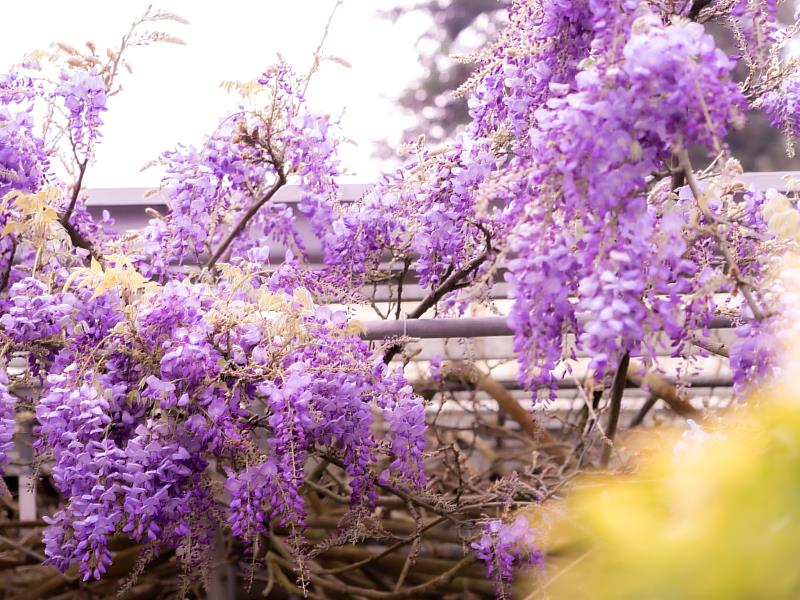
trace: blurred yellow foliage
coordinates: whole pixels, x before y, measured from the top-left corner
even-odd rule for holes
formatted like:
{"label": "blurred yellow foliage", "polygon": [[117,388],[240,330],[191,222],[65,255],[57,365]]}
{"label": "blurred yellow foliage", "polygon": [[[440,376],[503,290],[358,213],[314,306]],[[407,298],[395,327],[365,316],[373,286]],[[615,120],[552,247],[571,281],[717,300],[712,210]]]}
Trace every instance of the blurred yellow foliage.
{"label": "blurred yellow foliage", "polygon": [[6,224],[1,233],[4,235],[9,233],[26,234],[38,242],[43,242],[47,229],[52,225],[57,223],[58,217],[57,213],[53,206],[58,200],[61,192],[57,187],[48,187],[34,194],[27,194],[14,190],[4,195],[0,204],[0,214],[9,213],[13,216]]}
{"label": "blurred yellow foliage", "polygon": [[550,533],[545,571],[519,597],[564,599],[707,600],[800,599],[800,391],[792,386],[775,387],[750,400],[749,406],[738,410],[713,436],[704,435],[693,444],[665,444],[631,476],[586,478],[577,484]]}
{"label": "blurred yellow foliage", "polygon": [[147,291],[156,288],[157,284],[148,280],[139,273],[129,257],[119,254],[114,254],[107,257],[110,265],[105,268],[96,260],[92,257],[90,268],[76,268],[64,284],[64,290],[68,289],[74,279],[81,277],[79,287],[86,286],[94,290],[92,300],[109,290],[115,289],[132,294],[142,291]]}

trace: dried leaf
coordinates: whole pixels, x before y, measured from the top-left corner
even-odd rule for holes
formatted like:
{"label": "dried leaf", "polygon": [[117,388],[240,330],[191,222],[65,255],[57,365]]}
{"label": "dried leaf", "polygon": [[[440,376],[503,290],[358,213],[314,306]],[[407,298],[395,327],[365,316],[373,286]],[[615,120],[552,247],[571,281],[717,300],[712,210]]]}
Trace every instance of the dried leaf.
{"label": "dried leaf", "polygon": [[65,52],[72,55],[79,55],[78,50],[71,46],[65,43],[57,42],[55,45],[60,49]]}
{"label": "dried leaf", "polygon": [[352,64],[345,59],[337,56],[327,56],[325,59],[338,64],[346,68],[352,68]]}
{"label": "dried leaf", "polygon": [[3,235],[7,235],[11,233],[20,233],[24,232],[27,228],[24,223],[14,222],[10,222],[5,225],[3,231]]}

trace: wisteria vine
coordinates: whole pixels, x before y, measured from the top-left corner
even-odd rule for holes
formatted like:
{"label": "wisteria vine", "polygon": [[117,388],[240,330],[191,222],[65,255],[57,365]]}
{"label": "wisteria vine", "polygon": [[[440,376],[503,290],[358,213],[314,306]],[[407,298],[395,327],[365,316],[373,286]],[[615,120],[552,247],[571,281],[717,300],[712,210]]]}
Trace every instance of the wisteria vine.
{"label": "wisteria vine", "polygon": [[[160,155],[169,212],[154,215],[143,232],[119,232],[108,215],[96,221],[87,210],[82,180],[102,136],[103,119],[130,47],[178,39],[140,28],[182,19],[150,9],[107,57],[65,45],[31,55],[0,80],[0,467],[8,463],[18,407],[34,408],[38,458],[52,462],[52,478],[63,500],[43,536],[47,561],[65,571],[77,564],[82,579],[100,579],[112,563],[110,540],[120,534],[159,550],[176,549],[188,569],[207,566],[215,534],[226,527],[253,557],[280,530],[303,586],[308,585],[313,544],[307,538],[309,471],[339,464],[347,476],[349,512],[330,544],[358,541],[357,524],[377,513],[380,488],[454,519],[426,488],[426,406],[392,360],[400,345],[371,347],[345,313],[324,304],[359,302],[370,284],[389,281],[399,289],[412,271],[425,297],[409,317],[461,313],[506,284],[514,300],[509,319],[524,386],[544,397],[553,397],[560,375],[580,351],[588,354],[591,377],[607,382],[632,354],[650,363],[665,353],[687,358],[713,347],[706,337],[713,319],[724,315],[734,323],[738,340],[726,351],[738,395],[772,371],[771,324],[780,302],[771,292],[771,258],[796,245],[799,217],[794,193],[748,189],[724,142],[728,130],[743,126],[748,109],[762,109],[791,140],[798,133],[799,73],[785,51],[798,25],[780,23],[773,1],[517,0],[509,9],[509,23],[498,39],[475,57],[476,73],[460,92],[469,95],[470,124],[450,146],[432,150],[421,140],[408,146],[408,160],[355,202],[342,201],[337,147],[344,137],[338,123],[307,108],[307,78],[281,61],[251,82],[226,82],[243,106],[196,147],[179,146]],[[459,522],[500,595],[505,595],[515,567],[544,560],[525,517]],[[302,217],[321,241],[323,269],[311,269],[297,223]],[[739,45],[737,57],[726,54],[703,24],[714,21],[730,28]],[[300,189],[299,203],[280,201],[279,191],[290,182]],[[285,256],[270,256],[270,241],[287,249]],[[700,173],[691,164],[708,156],[707,168]]]}

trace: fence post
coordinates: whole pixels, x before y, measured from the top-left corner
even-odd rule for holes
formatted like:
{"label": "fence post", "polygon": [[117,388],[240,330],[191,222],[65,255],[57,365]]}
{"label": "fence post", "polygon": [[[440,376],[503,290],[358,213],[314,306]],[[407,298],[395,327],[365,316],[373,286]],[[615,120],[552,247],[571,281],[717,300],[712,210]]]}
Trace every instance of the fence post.
{"label": "fence post", "polygon": [[208,600],[236,600],[236,571],[234,566],[228,559],[223,532],[219,528],[215,534],[214,549],[213,568],[209,574],[207,596]]}
{"label": "fence post", "polygon": [[[33,438],[32,430],[33,422],[33,413],[21,413],[17,420],[17,429],[15,433],[15,443],[19,462],[18,479],[18,495],[19,517],[20,521],[35,521],[37,517],[37,500],[36,481],[34,465]],[[26,534],[32,531],[26,528],[20,532]]]}

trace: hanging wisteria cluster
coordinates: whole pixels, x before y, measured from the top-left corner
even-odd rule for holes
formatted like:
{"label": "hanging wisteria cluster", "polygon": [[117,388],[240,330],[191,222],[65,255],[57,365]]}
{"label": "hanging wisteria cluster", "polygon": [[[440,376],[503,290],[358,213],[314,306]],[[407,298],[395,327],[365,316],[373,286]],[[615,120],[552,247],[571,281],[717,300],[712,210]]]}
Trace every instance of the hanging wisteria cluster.
{"label": "hanging wisteria cluster", "polygon": [[519,515],[507,523],[495,518],[484,525],[482,533],[479,539],[471,544],[477,555],[486,564],[487,574],[494,582],[497,588],[499,597],[503,596],[514,575],[514,568],[526,563],[530,566],[543,566],[543,557],[541,551],[535,547],[536,533],[523,515]]}
{"label": "hanging wisteria cluster", "polygon": [[[336,196],[335,140],[329,139],[327,121],[305,111],[299,87],[305,82],[281,64],[250,86],[269,96],[262,108],[232,121],[200,150],[183,148],[163,154],[171,184],[170,215],[155,219],[140,238],[121,237],[108,222],[93,222],[81,194],[81,180],[100,137],[101,115],[114,88],[113,77],[125,59],[112,52],[102,68],[92,45],[84,55],[71,47],[61,48],[65,64],[56,84],[48,83],[48,67],[32,56],[20,71],[4,78],[3,203],[2,378],[0,382],[0,464],[6,463],[14,429],[15,398],[7,380],[37,382],[41,390],[35,401],[37,450],[53,461],[53,479],[65,501],[44,536],[48,561],[64,570],[77,563],[84,579],[101,577],[111,562],[109,538],[120,531],[134,540],[178,548],[189,568],[206,564],[215,529],[226,523],[251,548],[275,526],[290,529],[292,549],[301,572],[304,564],[304,471],[311,456],[326,453],[341,461],[350,479],[353,515],[370,513],[377,499],[376,484],[418,490],[426,483],[423,462],[425,420],[423,405],[400,374],[385,365],[349,326],[343,313],[316,307],[304,284],[306,277],[290,258],[284,268],[270,273],[262,236],[273,235],[284,242],[295,240],[291,210],[269,203],[262,212],[252,208],[293,176],[304,189],[301,208],[315,215]],[[74,160],[76,180],[72,187],[57,183],[44,150],[51,141],[37,136],[31,115],[40,105],[63,109],[66,121],[59,132]],[[173,275],[187,262],[206,266],[196,281]],[[131,32],[125,43],[171,41],[160,35]],[[230,224],[250,211],[246,230],[230,235]],[[151,12],[138,24],[177,19],[168,13]],[[223,489],[216,489],[211,472],[226,472]],[[261,236],[248,238],[254,225]]]}
{"label": "hanging wisteria cluster", "polygon": [[[188,570],[208,566],[216,532],[227,528],[253,557],[278,529],[306,590],[313,547],[306,537],[308,471],[338,464],[347,476],[349,513],[328,545],[359,541],[358,524],[378,510],[378,489],[389,490],[404,502],[447,514],[446,503],[427,488],[425,405],[391,361],[400,346],[373,348],[360,339],[358,325],[323,303],[360,301],[368,284],[388,281],[398,286],[397,319],[404,277],[413,272],[426,295],[409,319],[429,312],[460,314],[504,279],[514,296],[510,318],[523,383],[546,398],[555,392],[560,371],[580,351],[588,353],[593,377],[600,383],[627,366],[629,354],[651,362],[664,353],[684,357],[714,348],[707,338],[712,319],[724,315],[736,325],[737,341],[727,350],[738,394],[772,370],[770,326],[778,301],[770,292],[770,258],[797,243],[798,212],[793,196],[748,189],[724,142],[727,131],[743,126],[748,110],[761,109],[790,137],[798,133],[798,71],[786,53],[797,26],[781,24],[772,1],[517,0],[509,9],[509,26],[475,60],[476,73],[459,93],[468,94],[471,122],[450,146],[432,150],[421,140],[408,146],[408,161],[355,202],[342,202],[338,185],[340,124],[309,110],[305,101],[308,79],[280,61],[252,82],[228,82],[243,106],[198,147],[179,146],[160,155],[169,212],[153,215],[143,232],[117,232],[109,216],[94,221],[85,205],[83,177],[102,138],[103,117],[131,47],[180,40],[141,27],[180,18],[153,9],[136,21],[118,49],[102,56],[90,42],[83,51],[65,45],[31,55],[0,82],[0,470],[8,461],[16,409],[33,409],[37,456],[52,463],[52,478],[64,502],[48,522],[44,541],[47,560],[64,571],[77,564],[83,579],[101,578],[113,560],[109,540],[120,534],[150,546],[150,557],[172,548]],[[525,518],[459,521],[500,596],[506,594],[515,564],[543,561]],[[324,267],[311,270],[296,222],[302,215],[322,244]],[[735,57],[722,52],[704,23],[727,26],[740,46]],[[278,202],[278,190],[290,183],[300,187],[299,203]],[[269,255],[270,241],[289,249],[284,256]],[[705,171],[695,171],[690,160],[704,160]]]}

